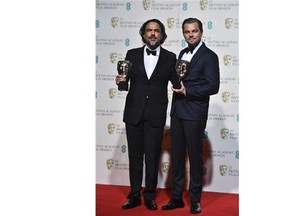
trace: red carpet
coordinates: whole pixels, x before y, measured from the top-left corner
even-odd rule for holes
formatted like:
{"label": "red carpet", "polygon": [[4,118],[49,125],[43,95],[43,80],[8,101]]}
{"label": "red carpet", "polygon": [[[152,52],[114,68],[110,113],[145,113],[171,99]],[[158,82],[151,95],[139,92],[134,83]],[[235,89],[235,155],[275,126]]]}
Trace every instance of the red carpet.
{"label": "red carpet", "polygon": [[[156,202],[158,206],[158,210],[154,211],[149,210],[142,204],[141,206],[131,209],[125,210],[121,209],[122,204],[127,201],[126,197],[129,192],[129,186],[120,186],[104,185],[96,184],[96,215],[99,216],[142,216],[181,216],[192,215],[189,210],[190,210],[190,201],[187,192],[183,193],[184,197],[185,207],[183,208],[173,210],[165,211],[161,209],[161,206],[165,204],[169,201],[170,195],[170,189],[158,189],[157,193]],[[239,216],[239,194],[218,193],[212,192],[203,192],[202,196],[202,200],[201,204],[202,208],[201,216]]]}

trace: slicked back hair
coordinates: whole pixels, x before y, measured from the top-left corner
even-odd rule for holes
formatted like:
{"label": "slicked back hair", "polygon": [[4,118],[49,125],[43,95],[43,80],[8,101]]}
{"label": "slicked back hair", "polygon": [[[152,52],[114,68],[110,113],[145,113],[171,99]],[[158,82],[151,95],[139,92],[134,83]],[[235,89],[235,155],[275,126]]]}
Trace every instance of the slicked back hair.
{"label": "slicked back hair", "polygon": [[161,29],[162,40],[161,38],[160,43],[161,44],[163,44],[167,37],[167,35],[165,31],[165,27],[162,22],[157,19],[149,19],[151,20],[147,20],[141,27],[139,31],[139,33],[141,36],[143,43],[146,43],[146,41],[144,37],[145,31],[145,29],[148,23],[153,22],[154,22],[158,23]]}
{"label": "slicked back hair", "polygon": [[197,23],[202,34],[203,32],[203,27],[202,23],[199,19],[195,18],[188,18],[184,20],[182,24],[182,31],[184,34],[184,25],[188,23]]}

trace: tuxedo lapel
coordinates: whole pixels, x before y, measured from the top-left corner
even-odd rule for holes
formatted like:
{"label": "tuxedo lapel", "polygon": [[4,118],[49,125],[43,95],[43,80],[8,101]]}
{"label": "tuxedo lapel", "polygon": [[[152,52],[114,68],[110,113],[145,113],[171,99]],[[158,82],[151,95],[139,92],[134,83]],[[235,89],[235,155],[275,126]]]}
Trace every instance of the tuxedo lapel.
{"label": "tuxedo lapel", "polygon": [[138,65],[137,68],[138,71],[142,74],[148,79],[147,74],[145,70],[144,59],[144,46],[140,49],[139,49],[137,53],[134,53],[138,56],[136,56],[137,60],[136,60]]}
{"label": "tuxedo lapel", "polygon": [[161,46],[160,49],[160,53],[157,63],[153,72],[150,78],[151,80],[161,69],[160,67],[162,64],[163,66],[166,58],[165,57],[165,53],[163,49],[162,48]]}
{"label": "tuxedo lapel", "polygon": [[192,68],[197,62],[202,55],[208,50],[205,44],[203,43],[202,45],[197,51],[192,58],[190,62],[190,67]]}

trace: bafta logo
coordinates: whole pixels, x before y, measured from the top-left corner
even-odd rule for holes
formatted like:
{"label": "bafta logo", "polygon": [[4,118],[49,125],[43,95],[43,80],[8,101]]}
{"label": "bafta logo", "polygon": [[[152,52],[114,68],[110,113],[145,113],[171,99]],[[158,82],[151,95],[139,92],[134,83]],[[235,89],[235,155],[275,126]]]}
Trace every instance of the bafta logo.
{"label": "bafta logo", "polygon": [[149,10],[151,4],[151,0],[143,0],[143,6],[144,10]]}
{"label": "bafta logo", "polygon": [[231,65],[232,57],[231,55],[224,55],[223,57],[223,61],[225,66],[230,66]]}
{"label": "bafta logo", "polygon": [[228,139],[229,135],[229,129],[225,128],[222,128],[220,131],[221,138],[225,140]]}
{"label": "bafta logo", "polygon": [[119,61],[118,60],[117,66],[117,70],[119,75],[126,76],[127,76],[130,70],[131,70],[132,64],[130,61],[126,60],[122,61],[123,60]]}
{"label": "bafta logo", "polygon": [[180,84],[181,80],[183,80],[185,76],[187,73],[189,65],[190,64],[189,61],[183,60],[177,60],[176,63],[175,67],[177,76],[178,76],[179,80],[179,85],[173,86],[175,88],[181,88]]}
{"label": "bafta logo", "polygon": [[220,165],[219,168],[220,175],[223,176],[227,175],[228,170],[228,166],[226,165]]}
{"label": "bafta logo", "polygon": [[222,100],[224,103],[228,103],[230,100],[230,92],[226,91],[222,92]]}
{"label": "bafta logo", "polygon": [[171,18],[171,17],[167,19],[167,24],[168,28],[169,28],[171,29],[175,27],[175,18]]}
{"label": "bafta logo", "polygon": [[116,88],[110,88],[109,91],[109,98],[114,99],[116,98],[116,94],[117,92]]}
{"label": "bafta logo", "polygon": [[118,56],[118,54],[113,52],[114,53],[110,53],[110,59],[111,63],[116,63]]}
{"label": "bafta logo", "polygon": [[233,26],[233,19],[231,18],[226,18],[225,21],[225,25],[226,29],[231,29]]}
{"label": "bafta logo", "polygon": [[199,4],[200,2],[200,9],[202,10],[206,10],[207,9],[208,1],[209,0],[200,0]]}
{"label": "bafta logo", "polygon": [[118,26],[119,22],[119,18],[117,17],[112,17],[111,20],[111,24],[113,28],[119,27]]}
{"label": "bafta logo", "polygon": [[169,162],[162,162],[161,167],[162,167],[162,171],[165,173],[169,173],[168,172],[170,166]]}
{"label": "bafta logo", "polygon": [[201,40],[204,42],[206,42],[207,39],[205,35],[202,35]]}
{"label": "bafta logo", "polygon": [[115,124],[111,123],[110,122],[107,126],[107,129],[109,134],[113,134],[115,131]]}
{"label": "bafta logo", "polygon": [[106,161],[106,165],[108,170],[112,170],[114,166],[114,160],[112,159],[107,159]]}

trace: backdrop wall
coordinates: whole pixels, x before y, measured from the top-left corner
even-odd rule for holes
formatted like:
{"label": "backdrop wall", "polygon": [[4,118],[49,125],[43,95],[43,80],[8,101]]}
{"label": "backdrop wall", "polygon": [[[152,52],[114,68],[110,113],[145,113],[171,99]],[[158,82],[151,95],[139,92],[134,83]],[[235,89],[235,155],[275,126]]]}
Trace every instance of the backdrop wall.
{"label": "backdrop wall", "polygon": [[[157,0],[129,0],[125,1],[113,0],[96,0],[96,184],[129,185],[127,144],[124,124],[122,120],[125,100],[127,93],[118,91],[115,82],[115,76],[117,72],[117,61],[124,60],[127,50],[133,48],[143,46],[139,32],[140,27],[146,20],[154,18],[159,19],[165,26],[168,37],[162,46],[178,55],[180,50],[187,46],[182,34],[181,26],[184,19],[191,17],[195,17],[201,20],[203,24],[203,40],[207,46],[217,53],[220,61],[220,71],[221,81],[219,93],[211,97],[206,133],[207,137],[203,138],[204,152],[204,162],[206,173],[204,177],[204,191],[239,193],[239,109],[238,105],[239,101],[239,19],[238,14],[239,2],[235,0],[226,1],[222,0],[165,1]],[[168,85],[170,102],[167,111],[167,117],[165,134],[163,142],[163,149],[159,171],[158,187],[165,188],[171,186],[170,153],[170,135],[169,131],[170,121],[169,113],[172,93]]]}

